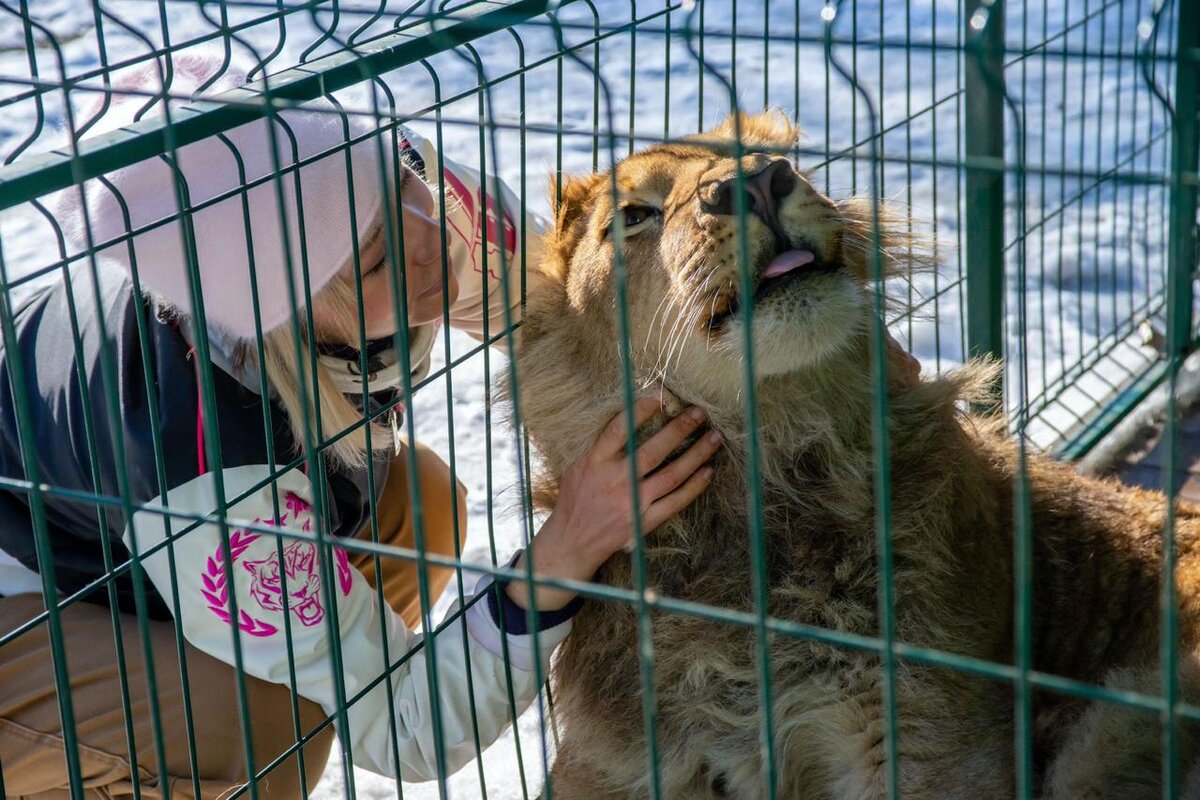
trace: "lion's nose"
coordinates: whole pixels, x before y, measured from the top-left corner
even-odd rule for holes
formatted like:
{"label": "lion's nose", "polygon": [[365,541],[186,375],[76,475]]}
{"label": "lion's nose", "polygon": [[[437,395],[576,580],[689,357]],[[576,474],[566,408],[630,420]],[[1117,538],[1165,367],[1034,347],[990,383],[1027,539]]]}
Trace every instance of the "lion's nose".
{"label": "lion's nose", "polygon": [[[745,198],[744,208],[769,221],[776,219],[779,203],[795,190],[797,183],[796,173],[786,159],[775,159],[755,174],[746,174],[742,181]],[[703,210],[710,214],[731,215],[737,212],[736,194],[738,190],[738,178],[736,174],[728,178],[710,183],[702,189],[700,197]]]}

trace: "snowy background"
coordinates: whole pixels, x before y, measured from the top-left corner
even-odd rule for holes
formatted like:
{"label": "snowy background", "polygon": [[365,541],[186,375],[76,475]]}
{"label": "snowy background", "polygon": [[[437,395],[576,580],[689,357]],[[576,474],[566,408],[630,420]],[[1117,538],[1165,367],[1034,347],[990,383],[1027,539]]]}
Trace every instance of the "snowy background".
{"label": "snowy background", "polygon": [[[893,290],[915,310],[892,327],[931,370],[952,366],[964,358],[963,214],[961,32],[965,27],[956,0],[846,2],[834,24],[833,58],[857,79],[861,94],[826,60],[820,1],[707,0],[691,18],[682,8],[665,15],[662,1],[596,0],[597,22],[586,5],[568,5],[559,12],[563,36],[585,63],[555,59],[555,30],[543,18],[473,43],[478,61],[464,48],[382,76],[395,99],[394,114],[429,136],[436,132],[434,108],[439,98],[445,152],[463,164],[480,164],[480,83],[492,81],[487,118],[496,123],[497,157],[484,150],[489,171],[498,171],[538,214],[547,211],[547,177],[556,171],[583,172],[610,164],[608,130],[617,156],[656,139],[690,133],[720,121],[735,101],[750,111],[774,104],[794,116],[808,134],[796,158],[833,197],[870,190],[870,134],[881,129],[882,195],[911,209],[917,226],[936,236],[942,270]],[[1168,167],[1168,121],[1133,59],[1144,2],[1008,3],[1007,87],[1024,125],[1025,224],[1017,216],[1015,175],[1009,174],[1007,314],[1010,356],[1025,342],[1032,440],[1051,445],[1157,355],[1135,335],[1143,320],[1158,325],[1164,273],[1165,194],[1160,185],[1126,179],[1127,174],[1163,174]],[[141,61],[152,46],[227,48],[243,63],[266,56],[269,73],[336,51],[348,37],[360,42],[415,20],[407,2],[342,3],[336,14],[322,1],[258,24],[275,3],[229,3],[224,11],[194,3],[112,0],[99,13],[73,0],[34,0],[32,14],[62,45],[56,52],[38,32],[32,62],[15,0],[0,0],[0,161],[26,157],[64,142],[63,91],[29,96],[30,79],[60,83],[59,52],[67,75],[79,81],[70,98],[77,113],[92,106],[103,65]],[[454,463],[470,491],[466,560],[486,564],[520,546],[522,530],[513,432],[488,410],[490,384],[507,367],[501,354],[491,353],[489,374],[479,353],[419,390],[411,411],[420,438]],[[449,781],[449,795],[462,798],[486,797],[523,798],[522,774],[532,797],[541,783],[542,725],[536,707],[505,737]],[[29,203],[0,214],[0,251],[11,274],[34,274],[61,259],[52,219]],[[390,797],[400,793],[396,783],[356,770],[357,796]],[[336,753],[316,794],[332,798],[346,793]],[[447,340],[452,361],[476,347],[466,336],[452,332]],[[402,785],[404,798],[436,798],[436,785]],[[1014,117],[1006,119],[1009,161],[1018,162]],[[353,110],[370,108],[361,90],[343,98]],[[1170,70],[1159,65],[1156,80],[1169,87]],[[445,363],[444,347],[438,346],[434,369]],[[1018,312],[1023,301],[1026,317],[1023,337]],[[867,99],[878,115],[873,129]],[[598,25],[601,42],[589,43]]]}

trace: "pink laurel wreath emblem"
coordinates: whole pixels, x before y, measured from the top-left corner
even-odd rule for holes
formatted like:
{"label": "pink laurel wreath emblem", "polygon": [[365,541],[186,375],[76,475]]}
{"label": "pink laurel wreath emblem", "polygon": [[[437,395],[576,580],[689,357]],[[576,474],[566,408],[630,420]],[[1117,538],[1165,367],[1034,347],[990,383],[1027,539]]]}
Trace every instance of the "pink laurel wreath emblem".
{"label": "pink laurel wreath emblem", "polygon": [[[289,593],[288,608],[303,626],[310,627],[322,623],[325,613],[320,596],[319,556],[316,545],[309,541],[297,540],[284,547],[282,566],[277,551],[260,560],[245,560],[241,565],[251,576],[250,595],[262,610],[282,613],[284,607],[282,597],[285,575]],[[226,578],[223,548],[219,547],[207,560],[201,576],[202,591],[210,610],[227,624],[233,624]],[[297,521],[302,514],[307,516],[300,528],[305,531],[311,530],[310,503],[289,491],[285,496],[286,513],[268,521],[257,517],[254,522],[283,527],[289,518]],[[238,610],[238,628],[254,637],[270,637],[278,632],[277,626],[252,616],[243,609]],[[235,568],[246,551],[262,535],[243,528],[230,533],[230,557]],[[339,587],[344,597],[349,594],[352,584],[352,574],[346,553],[340,548],[334,548],[335,566]]]}

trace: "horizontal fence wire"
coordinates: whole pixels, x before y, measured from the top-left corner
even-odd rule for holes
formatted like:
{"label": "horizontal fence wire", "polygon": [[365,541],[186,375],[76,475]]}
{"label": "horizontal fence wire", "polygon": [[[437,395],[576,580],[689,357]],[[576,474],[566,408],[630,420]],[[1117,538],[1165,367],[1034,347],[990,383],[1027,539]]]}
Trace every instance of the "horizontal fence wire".
{"label": "horizontal fence wire", "polygon": [[[484,318],[474,340],[451,328],[448,301],[428,371],[414,375],[408,326],[399,332],[403,404],[372,407],[365,376],[356,418],[329,430],[323,405],[302,419],[299,452],[277,445],[271,409],[262,403],[266,470],[250,485],[216,489],[217,510],[204,514],[152,501],[119,466],[129,461],[121,439],[119,353],[99,344],[98,374],[74,376],[91,400],[78,424],[85,484],[56,482],[31,448],[39,434],[22,387],[40,365],[12,358],[12,415],[20,431],[19,472],[0,475],[0,488],[28,506],[46,610],[0,636],[0,647],[48,626],[71,791],[83,789],[63,619],[103,594],[109,607],[129,761],[165,786],[168,753],[182,746],[193,777],[202,753],[193,719],[205,701],[184,691],[184,743],[173,742],[154,707],[150,726],[135,730],[133,709],[140,690],[154,703],[164,682],[189,684],[189,654],[175,591],[172,656],[163,670],[151,645],[155,594],[144,566],[165,553],[176,576],[175,547],[202,529],[219,530],[218,578],[232,585],[238,537],[274,535],[277,564],[295,542],[314,548],[324,607],[335,607],[334,495],[314,479],[314,529],[300,531],[237,515],[235,507],[265,490],[278,520],[287,506],[276,485],[289,474],[324,475],[348,442],[382,436],[431,444],[470,494],[464,513],[451,507],[452,548],[436,551],[418,499],[411,547],[383,540],[379,502],[371,494],[364,536],[338,540],[337,551],[369,559],[377,576],[394,564],[413,565],[423,639],[405,652],[384,651],[386,669],[353,690],[334,680],[335,712],[304,724],[296,691],[287,710],[291,747],[259,753],[249,683],[238,680],[236,725],[248,778],[237,794],[257,797],[265,780],[289,770],[305,795],[389,791],[404,797],[534,797],[541,791],[556,749],[552,691],[545,693],[497,747],[480,741],[476,685],[468,686],[475,767],[450,775],[440,703],[432,704],[436,784],[374,783],[348,753],[313,786],[308,746],[384,687],[393,722],[400,702],[391,682],[419,661],[430,697],[448,691],[433,664],[453,636],[467,649],[466,617],[480,577],[517,580],[632,608],[635,616],[648,797],[669,797],[659,774],[655,625],[671,617],[745,629],[754,648],[762,796],[779,795],[777,640],[797,639],[876,656],[885,674],[881,737],[886,741],[888,796],[900,796],[898,758],[905,739],[895,682],[915,665],[1002,682],[1014,691],[1019,797],[1035,796],[1030,697],[1043,691],[1142,710],[1162,720],[1164,797],[1178,789],[1180,721],[1200,722],[1200,709],[1182,702],[1173,667],[1179,659],[1173,582],[1164,580],[1161,693],[1127,691],[1039,672],[1032,665],[1029,496],[1023,472],[1015,493],[1015,660],[996,663],[908,644],[895,631],[886,394],[876,391],[873,422],[880,636],[862,636],[774,617],[768,610],[768,540],[756,478],[746,497],[749,612],[659,595],[641,536],[635,536],[630,588],[543,577],[505,561],[535,534],[533,461],[518,400],[499,413],[493,386],[507,383],[517,399],[522,376],[507,355],[518,333],[536,234],[526,222],[547,214],[569,175],[609,169],[626,154],[712,128],[732,110],[778,107],[806,133],[787,154],[825,194],[908,208],[913,232],[929,238],[939,269],[885,285],[877,257],[873,370],[882,379],[888,330],[932,372],[946,372],[985,352],[1006,359],[1003,399],[1021,446],[1080,458],[1161,384],[1174,404],[1177,376],[1194,344],[1193,300],[1196,171],[1194,6],[1182,0],[1150,7],[1134,0],[941,3],[851,0],[825,5],[775,0],[680,3],[624,0],[413,2],[94,0],[90,4],[0,1],[0,307],[6,351],[17,350],[19,309],[42,292],[65,286],[77,360],[93,320],[74,310],[103,302],[100,278],[113,258],[156,230],[184,230],[192,299],[202,300],[192,219],[228,200],[244,206],[237,219],[248,242],[255,213],[239,188],[192,202],[181,179],[155,221],[98,240],[64,229],[60,204],[84,183],[218,137],[236,155],[230,136],[242,125],[315,107],[349,132],[335,147],[297,157],[282,125],[270,170],[245,182],[272,194],[284,229],[313,202],[292,178],[328,156],[344,154],[349,184],[352,147],[395,148],[408,130],[436,144],[437,164],[427,164],[448,280],[449,200],[443,156],[512,186],[517,206],[490,182],[482,190],[500,234],[513,227],[521,250],[484,249],[482,275],[520,273],[522,281],[482,282],[485,309],[497,291],[505,314]],[[101,529],[142,514],[166,521],[167,537],[130,555],[104,537],[100,576],[65,591],[57,583],[48,509],[68,507]],[[615,258],[624,405],[631,409],[636,393],[624,254]],[[201,416],[217,421],[219,373],[204,335],[194,341]],[[304,244],[285,259],[302,281],[286,280],[290,312],[313,330]],[[148,446],[152,485],[167,486],[177,446],[154,431]],[[139,307],[130,323],[141,362],[150,370],[153,309]],[[292,324],[281,350],[315,374],[317,353]],[[230,443],[216,424],[201,429],[199,450],[213,469]],[[182,80],[189,58],[204,55],[223,65],[199,90]],[[404,270],[407,224],[384,223],[384,250]],[[749,419],[755,420],[754,350],[748,337],[742,365]],[[265,339],[258,337],[249,383],[268,396]],[[1167,414],[1167,475],[1181,463],[1174,405]],[[409,497],[423,496],[418,450],[404,453]],[[737,199],[745,263],[746,174],[739,169]],[[394,281],[386,302],[404,319],[407,287]],[[252,637],[232,624],[229,637],[238,665]],[[135,628],[122,626],[118,594],[131,591]],[[284,591],[285,640],[303,634]],[[753,435],[747,449],[747,474],[759,476],[760,446]],[[244,68],[249,84],[218,89],[220,75]],[[370,181],[387,189],[399,174],[381,165]],[[341,641],[337,614],[324,617],[330,643]],[[505,678],[510,715],[518,716],[511,668]],[[380,587],[371,598],[382,625],[388,602]],[[353,334],[369,339],[361,302]],[[289,656],[285,683],[296,688],[298,664]],[[630,454],[637,430],[631,411],[625,416]],[[131,74],[153,75],[143,87],[120,83]],[[146,653],[138,675],[122,654]],[[306,405],[317,388],[302,380],[297,391]],[[347,673],[335,643],[331,674]],[[431,573],[451,575],[440,598]],[[1166,344],[1146,343],[1145,330],[1163,332]],[[13,781],[0,762],[0,790]],[[114,123],[127,103],[139,111]],[[143,400],[159,415],[153,390]]]}

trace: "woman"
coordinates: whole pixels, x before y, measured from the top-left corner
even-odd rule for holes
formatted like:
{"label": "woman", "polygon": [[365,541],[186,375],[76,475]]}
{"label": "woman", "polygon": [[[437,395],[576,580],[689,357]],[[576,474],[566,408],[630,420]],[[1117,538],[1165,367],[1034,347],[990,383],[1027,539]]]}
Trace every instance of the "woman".
{"label": "woman", "polygon": [[[451,556],[465,520],[464,491],[438,456],[419,446],[414,455],[397,432],[403,387],[424,377],[444,307],[451,323],[475,335],[504,330],[503,276],[518,299],[518,268],[501,277],[500,246],[511,266],[522,251],[519,227],[482,209],[478,174],[445,160],[440,181],[431,144],[405,133],[398,153],[324,103],[185,146],[170,160],[143,161],[72,191],[59,217],[77,242],[108,243],[94,285],[86,265],[12,309],[16,334],[0,354],[0,475],[55,487],[34,504],[27,490],[0,491],[0,636],[29,627],[0,648],[0,767],[7,796],[64,797],[69,784],[46,624],[28,624],[43,611],[41,579],[49,576],[61,596],[92,590],[61,613],[82,781],[90,794],[106,798],[134,793],[216,797],[261,771],[311,730],[350,698],[341,737],[357,766],[414,781],[437,777],[439,741],[452,772],[492,742],[534,698],[554,647],[566,636],[578,600],[567,591],[480,579],[462,612],[430,645],[412,632],[422,617],[414,562],[342,548],[324,565],[316,531],[414,549],[419,529],[427,552]],[[553,578],[583,580],[632,537],[631,492],[641,492],[641,530],[651,530],[691,502],[707,485],[718,436],[702,436],[670,462],[666,460],[704,424],[699,409],[687,409],[638,448],[639,486],[630,487],[623,416],[616,417],[586,456],[565,474],[558,506],[513,566]],[[327,759],[333,734],[328,725],[258,781],[259,796],[294,797],[313,789]],[[136,553],[145,572],[149,656],[142,650],[131,577],[105,577]],[[206,59],[176,59],[172,94],[185,96],[221,67]],[[108,129],[131,121],[145,101],[116,94],[104,118]],[[245,756],[235,667],[239,654],[245,681],[253,763]],[[306,450],[317,445],[317,471],[278,470]],[[452,571],[428,566],[430,597],[444,589]],[[657,400],[640,399],[634,412],[639,426],[659,412]],[[177,181],[185,187],[187,230],[176,219]],[[436,192],[445,185],[447,219],[444,247]],[[43,528],[53,559],[38,560],[36,542]],[[121,645],[115,645],[109,602],[119,609]],[[154,76],[142,73],[121,85],[152,88]],[[519,208],[516,197],[498,184],[506,210]],[[241,82],[228,72],[209,92]],[[527,630],[528,608],[537,608],[538,630]],[[122,661],[131,705],[123,709]],[[392,288],[408,301],[397,315]],[[275,525],[301,536],[273,536]],[[156,692],[146,689],[152,661]],[[165,742],[161,764],[155,734]]]}

